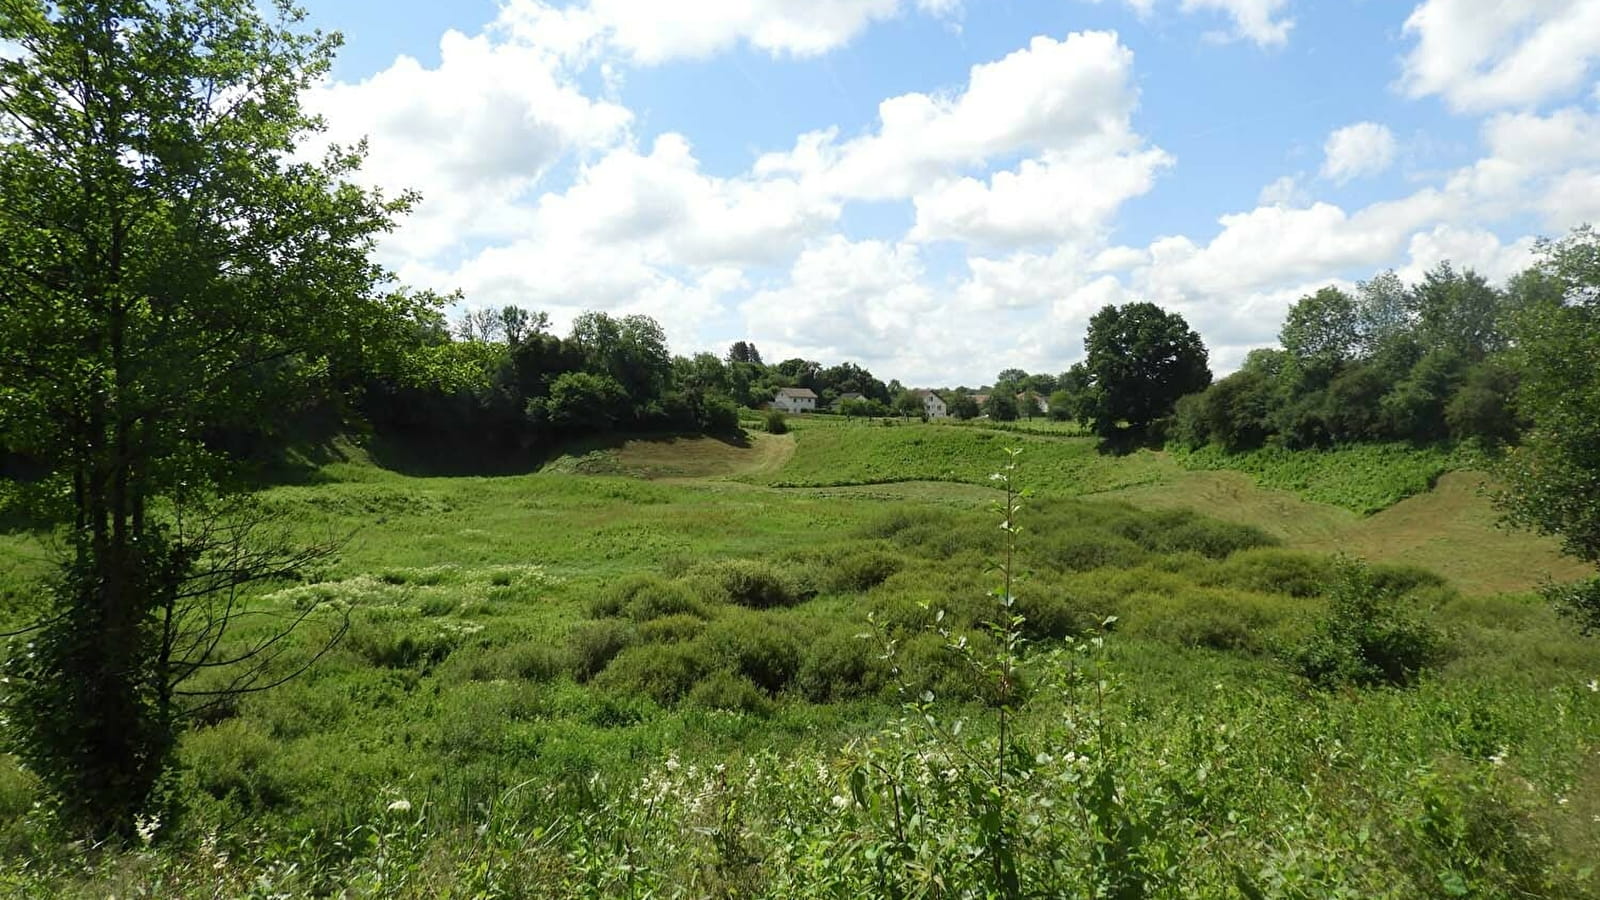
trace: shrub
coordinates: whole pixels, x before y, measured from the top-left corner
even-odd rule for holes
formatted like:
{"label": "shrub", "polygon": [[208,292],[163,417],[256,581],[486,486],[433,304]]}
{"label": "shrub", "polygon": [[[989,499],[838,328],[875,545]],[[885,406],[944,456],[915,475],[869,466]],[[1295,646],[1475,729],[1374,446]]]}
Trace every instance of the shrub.
{"label": "shrub", "polygon": [[722,670],[711,675],[694,686],[688,696],[688,702],[696,706],[763,716],[769,715],[773,708],[773,702],[761,689],[746,677]]}
{"label": "shrub", "polygon": [[1302,598],[1320,596],[1325,590],[1333,570],[1332,563],[1328,558],[1272,548],[1258,548],[1233,554],[1214,569],[1210,581],[1259,592],[1281,594]]}
{"label": "shrub", "polygon": [[1403,597],[1396,590],[1381,586],[1364,563],[1342,559],[1336,564],[1335,579],[1329,589],[1329,608],[1310,636],[1292,653],[1292,663],[1299,673],[1321,687],[1341,684],[1372,685],[1408,685],[1428,665],[1437,660],[1442,642],[1437,632],[1402,606]]}
{"label": "shrub", "polygon": [[821,563],[825,585],[832,592],[864,592],[882,583],[901,569],[904,562],[900,557],[877,550],[860,550],[845,553]]}
{"label": "shrub", "polygon": [[1600,577],[1571,584],[1547,586],[1541,589],[1541,594],[1560,614],[1574,622],[1584,635],[1600,633]]}
{"label": "shrub", "polygon": [[183,744],[184,767],[192,772],[198,788],[219,799],[231,798],[247,809],[263,809],[272,807],[285,799],[284,788],[271,777],[268,764],[276,751],[277,744],[270,736],[248,721],[235,719],[188,734]]}
{"label": "shrub", "polygon": [[586,682],[606,668],[610,662],[625,649],[634,643],[637,636],[635,628],[631,624],[615,619],[602,619],[578,624],[568,633],[573,675],[578,682]]}
{"label": "shrub", "polygon": [[694,615],[684,614],[674,614],[653,619],[639,625],[639,635],[642,643],[678,643],[696,639],[704,632],[707,623],[704,619]]}
{"label": "shrub", "polygon": [[877,693],[886,683],[887,667],[879,657],[881,652],[872,642],[856,637],[852,630],[832,632],[808,644],[794,683],[796,690],[809,701],[820,703],[833,702]]}
{"label": "shrub", "polygon": [[697,567],[692,573],[691,578],[699,581],[721,599],[746,607],[757,609],[792,606],[802,599],[792,583],[774,567],[767,563],[751,560],[726,560]]}
{"label": "shrub", "polygon": [[1029,552],[1041,563],[1065,572],[1086,571],[1106,567],[1126,568],[1138,565],[1148,554],[1133,541],[1125,537],[1091,531],[1074,532],[1040,536]]}
{"label": "shrub", "polygon": [[344,641],[347,648],[360,655],[373,665],[393,669],[429,668],[443,661],[455,648],[462,637],[459,632],[445,630],[433,625],[417,625],[402,620],[393,622],[363,622],[353,624]]}
{"label": "shrub", "polygon": [[707,662],[705,651],[699,642],[672,644],[650,644],[630,647],[618,654],[595,680],[595,684],[609,691],[648,697],[663,705],[672,705],[684,697],[711,667]]}
{"label": "shrub", "polygon": [[788,433],[789,429],[786,416],[783,412],[776,410],[769,410],[765,415],[763,422],[764,430],[770,434],[780,435]]}
{"label": "shrub", "polygon": [[746,614],[727,618],[712,624],[702,639],[706,654],[713,667],[736,672],[746,677],[763,689],[774,694],[785,688],[794,678],[800,667],[800,643],[792,629],[770,617]]}
{"label": "shrub", "polygon": [[652,574],[634,574],[615,583],[591,604],[591,614],[597,617],[622,615],[641,622],[665,616],[685,613],[704,616],[705,610],[688,586],[679,582],[669,581]]}

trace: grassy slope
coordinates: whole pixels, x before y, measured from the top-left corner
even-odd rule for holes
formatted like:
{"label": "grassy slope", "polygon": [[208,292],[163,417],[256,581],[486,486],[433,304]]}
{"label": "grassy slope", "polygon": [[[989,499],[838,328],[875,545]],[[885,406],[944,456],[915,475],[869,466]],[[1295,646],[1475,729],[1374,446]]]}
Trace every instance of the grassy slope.
{"label": "grassy slope", "polygon": [[[496,478],[413,478],[374,468],[358,455],[322,470],[326,483],[274,488],[263,495],[306,537],[355,531],[355,539],[317,588],[296,588],[266,602],[291,603],[297,591],[316,590],[358,611],[352,639],[304,680],[245,702],[237,719],[188,737],[184,752],[200,789],[234,795],[210,815],[280,815],[342,835],[394,796],[432,797],[443,820],[473,824],[473,809],[523,782],[576,785],[595,773],[621,784],[671,751],[690,759],[718,759],[775,746],[803,754],[869,731],[892,707],[870,700],[834,705],[782,701],[768,718],[737,716],[688,705],[666,709],[533,671],[617,578],[635,572],[679,572],[710,557],[785,558],[796,572],[832,570],[806,550],[854,546],[889,513],[897,523],[886,553],[923,555],[907,573],[865,594],[826,595],[774,619],[802,629],[833,623],[853,632],[867,607],[903,611],[911,599],[951,603],[982,595],[981,547],[996,531],[974,508],[993,497],[986,477],[1017,437],[974,429],[805,422],[792,438],[755,437],[748,448],[700,441],[638,442],[532,475]],[[1566,853],[1591,841],[1582,823],[1600,810],[1600,775],[1573,762],[1593,748],[1593,711],[1572,688],[1600,670],[1600,649],[1571,637],[1542,604],[1522,598],[1433,597],[1432,614],[1449,629],[1456,652],[1438,683],[1417,694],[1303,696],[1263,654],[1270,636],[1297,634],[1319,602],[1247,585],[1278,551],[1250,551],[1234,560],[1213,561],[1110,544],[1126,567],[1059,572],[1052,561],[1085,551],[1070,534],[1089,519],[1137,522],[1114,507],[1077,507],[1047,500],[1036,505],[1030,564],[1045,570],[1023,592],[1124,616],[1114,653],[1154,755],[1188,752],[1160,743],[1193,715],[1216,716],[1268,736],[1235,742],[1261,757],[1233,756],[1237,770],[1287,778],[1323,764],[1320,744],[1333,735],[1360,766],[1334,775],[1330,803],[1355,779],[1367,788],[1401,791],[1417,767],[1462,764],[1458,741],[1509,749],[1515,769],[1544,796],[1571,796],[1573,805],[1547,811]],[[1370,518],[1258,487],[1239,473],[1186,471],[1162,454],[1099,458],[1086,441],[1026,437],[1023,479],[1047,496],[1102,492],[1146,508],[1194,506],[1226,519],[1255,524],[1295,546],[1365,550],[1378,557],[1437,560],[1457,581],[1524,587],[1508,570],[1549,547],[1491,531],[1488,509],[1465,476],[1445,476],[1437,489]],[[26,806],[26,786],[0,764],[0,821]],[[0,542],[0,569],[36,552],[31,541],[11,535]],[[133,893],[125,886],[90,878],[82,894]],[[1558,698],[1565,717],[1551,721],[1528,713]],[[652,476],[656,481],[571,474],[595,470]],[[1290,815],[1268,796],[1233,799]]]}

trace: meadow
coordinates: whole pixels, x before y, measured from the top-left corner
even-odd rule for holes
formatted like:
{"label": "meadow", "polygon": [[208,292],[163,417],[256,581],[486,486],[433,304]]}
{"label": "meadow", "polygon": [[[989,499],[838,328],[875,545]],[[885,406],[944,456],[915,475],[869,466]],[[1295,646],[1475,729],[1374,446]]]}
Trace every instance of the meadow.
{"label": "meadow", "polygon": [[[1546,541],[1497,530],[1477,478],[1426,450],[1344,460],[1343,489],[1319,459],[1261,459],[1229,466],[1152,451],[1108,457],[1082,436],[901,423],[892,425],[799,418],[791,435],[638,441],[576,453],[533,473],[487,477],[423,477],[382,469],[353,443],[301,481],[262,490],[260,505],[299,539],[352,534],[341,555],[301,583],[265,589],[251,602],[268,611],[323,604],[300,642],[307,654],[348,616],[349,633],[299,680],[209,712],[182,744],[185,821],[151,824],[148,846],[118,849],[74,845],[45,827],[29,776],[0,759],[0,893],[22,897],[1021,896],[1424,897],[1600,897],[1600,642],[1580,637],[1532,592],[1544,571],[1567,572]],[[0,608],[17,615],[46,559],[40,534],[0,535]],[[1007,448],[1020,448],[1014,603],[996,595],[1009,536],[994,508]]]}

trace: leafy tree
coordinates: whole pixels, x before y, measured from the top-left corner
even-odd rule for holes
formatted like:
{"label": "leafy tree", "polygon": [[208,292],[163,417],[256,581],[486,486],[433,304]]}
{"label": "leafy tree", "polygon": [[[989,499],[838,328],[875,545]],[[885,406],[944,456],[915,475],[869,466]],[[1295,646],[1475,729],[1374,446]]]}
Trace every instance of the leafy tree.
{"label": "leafy tree", "polygon": [[1330,286],[1302,298],[1291,307],[1279,337],[1283,347],[1296,360],[1340,364],[1356,356],[1361,344],[1360,326],[1356,301],[1342,290]]}
{"label": "leafy tree", "polygon": [[1418,336],[1427,349],[1443,348],[1474,360],[1505,347],[1506,340],[1500,329],[1501,294],[1474,271],[1456,272],[1448,262],[1442,262],[1427,274],[1412,290],[1412,302],[1416,313]]}
{"label": "leafy tree", "polygon": [[1516,409],[1517,379],[1516,372],[1492,359],[1471,368],[1467,373],[1462,384],[1445,408],[1445,420],[1452,437],[1459,439],[1475,438],[1490,444],[1507,443],[1515,440],[1520,430],[1520,422]]}
{"label": "leafy tree", "polygon": [[958,393],[949,397],[947,410],[952,417],[963,420],[968,420],[978,417],[981,413],[977,401],[968,393]]}
{"label": "leafy tree", "polygon": [[[1520,377],[1518,409],[1532,423],[1519,446],[1510,452],[1502,472],[1511,488],[1500,500],[1514,522],[1561,538],[1566,553],[1592,564],[1600,564],[1600,422],[1600,312],[1600,234],[1585,225],[1558,242],[1541,244],[1540,273],[1560,286],[1559,298],[1547,294],[1519,311],[1513,320],[1514,358]],[[1600,625],[1599,602],[1586,610],[1593,624]],[[1600,590],[1589,590],[1586,596],[1600,602]]]}
{"label": "leafy tree", "polygon": [[1011,394],[996,390],[988,396],[983,405],[983,413],[994,421],[1014,421],[1020,416],[1017,401]]}
{"label": "leafy tree", "polygon": [[609,431],[629,412],[629,398],[621,386],[609,376],[583,372],[568,372],[559,376],[552,385],[544,407],[550,423],[557,428],[576,433],[591,433]]}
{"label": "leafy tree", "polygon": [[897,413],[906,417],[919,417],[925,415],[926,409],[923,399],[915,393],[909,390],[903,390],[895,397],[894,408]]}
{"label": "leafy tree", "polygon": [[764,365],[756,344],[740,340],[731,345],[726,358],[728,363],[744,363],[759,366]]}
{"label": "leafy tree", "polygon": [[518,306],[508,305],[499,310],[500,330],[510,344],[516,345],[521,343],[528,337],[545,332],[549,327],[549,315],[541,311],[532,313]]}
{"label": "leafy tree", "polygon": [[1357,288],[1356,312],[1363,356],[1378,352],[1391,340],[1409,334],[1413,326],[1412,297],[1410,290],[1393,270],[1387,270],[1368,281],[1359,282]]}
{"label": "leafy tree", "polygon": [[629,315],[617,320],[602,312],[586,312],[575,319],[570,340],[585,356],[585,371],[607,376],[622,388],[633,405],[632,416],[638,420],[645,416],[651,404],[664,394],[671,377],[672,363],[664,331],[654,319],[643,315]]}
{"label": "leafy tree", "polygon": [[1204,389],[1212,382],[1204,343],[1179,314],[1166,312],[1145,301],[1120,307],[1106,306],[1091,319],[1086,340],[1087,357],[1084,364],[1089,383],[1083,414],[1101,436],[1113,435],[1124,420],[1136,431],[1172,412],[1178,397]]}
{"label": "leafy tree", "polygon": [[[130,833],[135,816],[153,807],[184,712],[241,690],[261,689],[295,671],[278,655],[294,642],[240,644],[226,639],[240,616],[239,591],[252,582],[293,574],[309,552],[254,538],[259,516],[219,516],[232,465],[200,443],[202,433],[280,416],[341,370],[379,371],[400,365],[404,341],[419,320],[415,295],[378,293],[386,274],[368,258],[372,245],[411,198],[387,201],[348,182],[361,152],[335,149],[317,163],[296,161],[295,151],[318,124],[298,106],[303,92],[327,73],[337,39],[293,30],[300,15],[286,4],[234,0],[12,0],[0,7],[0,38],[21,51],[0,61],[0,422],[0,442],[48,466],[34,496],[66,507],[65,560],[46,591],[48,608],[31,635],[35,655],[13,654],[7,698],[11,748],[45,781],[67,821],[95,836]],[[201,689],[188,678],[203,670],[220,677],[220,687]]]}
{"label": "leafy tree", "polygon": [[457,334],[461,340],[488,343],[497,342],[504,333],[505,324],[500,311],[487,308],[478,308],[464,312],[457,326]]}

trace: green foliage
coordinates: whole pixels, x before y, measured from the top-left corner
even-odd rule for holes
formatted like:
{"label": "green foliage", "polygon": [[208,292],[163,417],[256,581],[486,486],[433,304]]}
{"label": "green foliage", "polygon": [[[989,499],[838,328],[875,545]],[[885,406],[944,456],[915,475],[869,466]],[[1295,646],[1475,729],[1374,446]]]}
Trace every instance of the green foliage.
{"label": "green foliage", "polygon": [[641,573],[628,576],[616,582],[599,595],[591,606],[591,614],[597,617],[622,616],[641,622],[677,614],[692,614],[703,618],[706,613],[703,605],[688,586],[680,582],[666,580],[654,575]]}
{"label": "green foliage", "polygon": [[1297,672],[1318,686],[1329,687],[1344,684],[1369,685],[1405,685],[1414,681],[1424,668],[1437,661],[1442,649],[1442,636],[1406,604],[1407,598],[1399,591],[1378,583],[1363,563],[1341,559],[1328,592],[1328,611],[1308,638],[1290,656]]}
{"label": "green foliage", "polygon": [[701,565],[692,570],[688,577],[691,582],[704,587],[703,596],[722,602],[728,602],[755,609],[762,609],[791,606],[802,599],[800,591],[786,574],[769,564],[753,560],[728,560]]}
{"label": "green foliage", "polygon": [[1419,448],[1404,444],[1361,444],[1323,451],[1267,447],[1243,453],[1229,453],[1214,445],[1191,451],[1174,445],[1170,452],[1184,468],[1208,470],[1238,470],[1254,476],[1262,486],[1291,491],[1307,499],[1367,514],[1385,509],[1410,496],[1427,491],[1442,473],[1470,466],[1475,459],[1470,453],[1438,446]]}
{"label": "green foliage", "polygon": [[773,712],[773,703],[763,689],[743,675],[724,671],[715,673],[698,683],[688,694],[687,701],[691,705],[712,709],[743,713],[765,717]]}
{"label": "green foliage", "polygon": [[1538,272],[1549,287],[1513,315],[1514,353],[1521,379],[1517,408],[1533,424],[1522,445],[1509,453],[1501,472],[1511,488],[1501,501],[1514,522],[1561,538],[1566,553],[1589,563],[1600,563],[1600,460],[1594,452],[1600,441],[1600,340],[1600,232],[1584,226],[1557,243],[1542,244]]}
{"label": "green foliage", "polygon": [[1085,387],[1080,414],[1102,437],[1114,434],[1124,421],[1137,432],[1171,413],[1178,398],[1206,388],[1211,382],[1207,352],[1197,332],[1191,330],[1180,315],[1163,311],[1152,303],[1132,303],[1119,308],[1107,305],[1091,318],[1085,345],[1087,353],[1083,373]]}
{"label": "green foliage", "polygon": [[569,634],[568,639],[572,662],[572,676],[580,682],[587,681],[606,669],[613,659],[637,641],[637,629],[629,623],[613,619],[600,619],[576,625]]}
{"label": "green foliage", "polygon": [[763,421],[764,430],[769,434],[780,435],[788,433],[789,429],[786,416],[781,410],[769,410],[765,415]]}
{"label": "green foliage", "polygon": [[1600,577],[1572,584],[1546,586],[1541,592],[1545,599],[1561,614],[1575,623],[1584,635],[1600,634]]}

